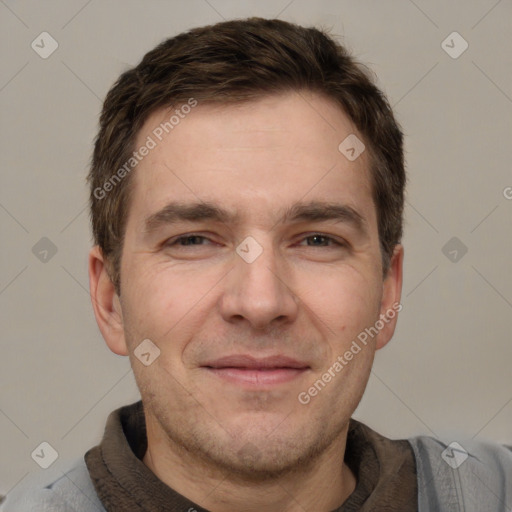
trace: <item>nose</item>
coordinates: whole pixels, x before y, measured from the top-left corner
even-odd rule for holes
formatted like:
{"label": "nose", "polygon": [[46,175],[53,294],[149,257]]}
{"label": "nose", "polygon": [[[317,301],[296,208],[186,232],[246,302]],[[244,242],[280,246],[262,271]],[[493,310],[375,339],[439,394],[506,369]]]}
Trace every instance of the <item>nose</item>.
{"label": "nose", "polygon": [[248,323],[254,330],[262,330],[293,322],[297,315],[299,298],[292,291],[293,285],[292,278],[283,261],[277,257],[273,249],[269,247],[263,249],[262,253],[251,263],[234,253],[235,268],[226,277],[225,286],[220,302],[221,315],[227,323]]}

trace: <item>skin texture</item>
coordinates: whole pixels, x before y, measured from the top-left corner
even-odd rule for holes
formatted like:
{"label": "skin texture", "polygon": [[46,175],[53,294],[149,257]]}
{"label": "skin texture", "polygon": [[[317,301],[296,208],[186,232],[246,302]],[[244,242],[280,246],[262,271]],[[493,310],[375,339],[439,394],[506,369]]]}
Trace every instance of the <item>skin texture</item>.
{"label": "skin texture", "polygon": [[[389,342],[395,327],[396,315],[307,404],[299,403],[298,394],[309,389],[349,348],[358,335],[401,301],[403,248],[397,244],[388,273],[383,277],[375,206],[372,200],[367,150],[351,163],[337,148],[351,132],[361,137],[344,113],[329,99],[305,91],[270,96],[239,105],[198,105],[136,166],[121,265],[121,298],[116,295],[99,248],[91,249],[89,264],[91,294],[98,325],[111,351],[129,356],[146,411],[148,450],[143,461],[163,482],[211,511],[330,511],[341,505],[355,488],[355,477],[343,462],[348,422],[364,393],[375,351]],[[284,354],[307,367],[293,378],[277,384],[231,382],[203,366],[209,361],[232,354],[248,354],[257,358]],[[162,224],[150,231],[145,230],[146,219],[172,201],[213,203],[239,215],[239,219],[222,222],[210,219]],[[361,231],[354,223],[336,220],[282,221],[281,214],[296,202],[328,202],[352,207],[363,219]],[[150,339],[160,350],[160,355],[150,366],[144,366],[133,354],[143,339]],[[263,250],[253,262],[247,263],[235,250],[250,235]],[[160,110],[151,115],[138,135],[138,148],[157,125],[169,118],[169,111]],[[202,236],[174,244],[176,236]]]}

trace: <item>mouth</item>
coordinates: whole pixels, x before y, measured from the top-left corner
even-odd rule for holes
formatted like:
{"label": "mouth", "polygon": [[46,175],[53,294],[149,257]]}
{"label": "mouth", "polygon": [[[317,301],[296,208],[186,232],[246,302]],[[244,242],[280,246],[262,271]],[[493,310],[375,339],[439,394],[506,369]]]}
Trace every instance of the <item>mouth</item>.
{"label": "mouth", "polygon": [[207,363],[201,366],[214,375],[226,381],[240,385],[250,387],[268,387],[286,383],[292,381],[305,373],[310,368],[309,364],[281,355],[259,358],[247,355],[231,355]]}

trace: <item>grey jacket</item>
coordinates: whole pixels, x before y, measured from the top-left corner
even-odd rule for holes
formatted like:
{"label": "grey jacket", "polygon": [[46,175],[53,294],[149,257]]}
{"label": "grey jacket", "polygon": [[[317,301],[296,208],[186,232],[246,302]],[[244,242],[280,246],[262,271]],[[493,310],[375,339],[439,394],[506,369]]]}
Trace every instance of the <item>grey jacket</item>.
{"label": "grey jacket", "polygon": [[[489,443],[473,442],[464,444],[464,448],[467,453],[449,447],[433,438],[425,437],[416,437],[409,440],[414,452],[417,468],[418,490],[418,512],[512,512],[512,448]],[[63,476],[52,482],[44,482],[44,474],[18,487],[8,495],[6,500],[0,508],[0,512],[106,512],[96,494],[84,461],[80,459]]]}

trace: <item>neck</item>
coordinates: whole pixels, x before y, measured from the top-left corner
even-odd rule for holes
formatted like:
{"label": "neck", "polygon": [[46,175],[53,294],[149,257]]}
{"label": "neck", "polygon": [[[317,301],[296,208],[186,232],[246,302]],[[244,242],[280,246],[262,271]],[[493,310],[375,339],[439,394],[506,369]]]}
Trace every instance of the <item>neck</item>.
{"label": "neck", "polygon": [[163,482],[177,492],[204,508],[214,512],[237,512],[241,510],[248,512],[259,512],[263,510],[270,512],[329,512],[339,507],[355,489],[356,479],[347,465],[343,462],[347,437],[348,425],[334,442],[305,467],[295,468],[279,477],[265,480],[247,480],[208,464],[202,459],[171,442],[167,436],[150,422],[147,422],[148,449],[143,459],[144,464]]}

